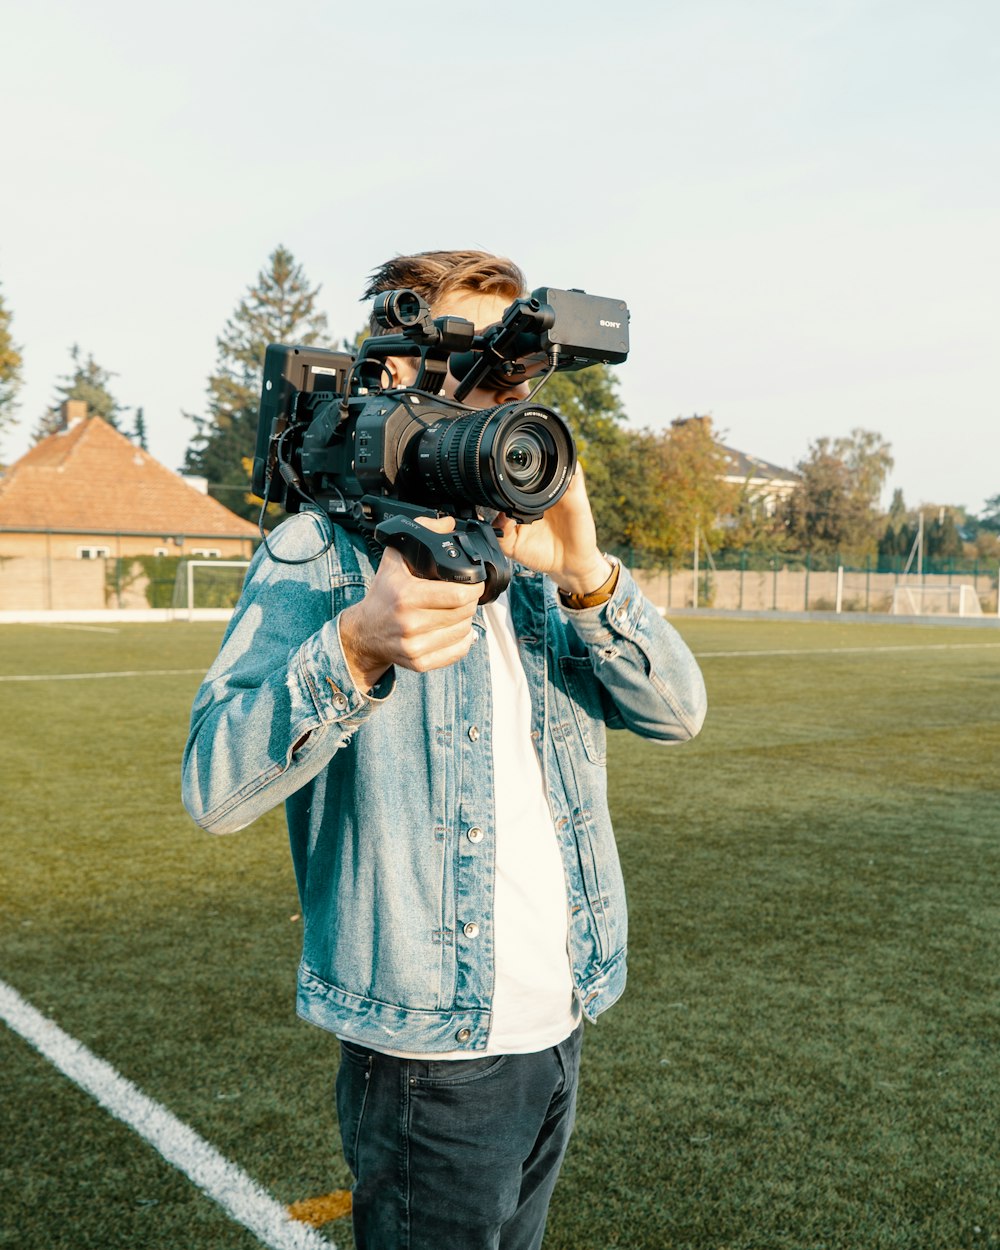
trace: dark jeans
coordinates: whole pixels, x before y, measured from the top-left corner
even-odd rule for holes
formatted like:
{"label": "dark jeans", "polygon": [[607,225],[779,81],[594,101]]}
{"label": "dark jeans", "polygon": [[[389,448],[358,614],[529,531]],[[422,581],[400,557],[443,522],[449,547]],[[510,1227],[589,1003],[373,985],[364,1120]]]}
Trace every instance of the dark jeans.
{"label": "dark jeans", "polygon": [[564,1042],[540,1053],[450,1061],[401,1060],[343,1042],[337,1082],[337,1105],[345,1156],[356,1181],[353,1192],[354,1233],[358,1250],[538,1250],[542,1243],[548,1205],[573,1127],[583,1025]]}

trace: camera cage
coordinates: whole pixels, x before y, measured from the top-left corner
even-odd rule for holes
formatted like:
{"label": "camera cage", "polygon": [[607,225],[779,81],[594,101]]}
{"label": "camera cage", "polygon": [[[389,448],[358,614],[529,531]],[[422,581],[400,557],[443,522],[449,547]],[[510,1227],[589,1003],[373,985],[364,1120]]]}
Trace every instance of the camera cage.
{"label": "camera cage", "polygon": [[[625,361],[628,354],[628,308],[623,301],[591,296],[582,291],[543,287],[509,305],[501,321],[477,334],[471,321],[453,316],[432,317],[425,301],[409,288],[384,292],[376,298],[374,318],[388,333],[367,338],[357,353],[274,343],[266,348],[251,490],[261,501],[261,536],[267,503],[277,504],[291,514],[309,506],[326,514],[332,522],[361,533],[372,547],[396,546],[416,575],[486,585],[482,601],[494,599],[509,583],[510,565],[476,506],[496,502],[517,520],[534,520],[561,497],[575,468],[575,446],[561,416],[531,401],[552,372]],[[500,413],[508,428],[531,428],[529,439],[544,441],[558,461],[544,490],[513,507],[504,502],[517,494],[467,498],[461,484],[480,483],[479,449],[455,447],[463,438],[452,436],[436,472],[458,474],[443,499],[437,491],[406,489],[409,450],[433,426],[438,445],[440,425],[480,415],[480,411]],[[472,409],[460,402],[478,386],[502,390],[529,378],[539,379],[528,401],[491,410]],[[413,386],[395,387],[386,362],[389,357],[415,357],[417,369]],[[441,535],[415,522],[428,514],[455,516],[455,530]],[[449,369],[458,380],[454,401],[439,394]]]}

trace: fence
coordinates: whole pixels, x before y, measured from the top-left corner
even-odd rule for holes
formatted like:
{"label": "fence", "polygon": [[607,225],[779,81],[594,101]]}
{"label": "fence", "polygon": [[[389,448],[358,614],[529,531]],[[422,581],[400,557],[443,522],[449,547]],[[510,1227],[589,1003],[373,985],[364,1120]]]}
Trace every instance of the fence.
{"label": "fence", "polygon": [[[902,585],[972,585],[985,614],[997,614],[997,568],[981,562],[925,562],[922,577],[872,560],[860,565],[804,556],[763,557],[752,553],[725,553],[695,571],[678,563],[645,570],[640,550],[618,552],[625,563],[639,572],[640,584],[655,604],[663,609],[700,607],[722,610],[834,611],[879,613],[890,611],[895,587]],[[173,608],[179,558],[139,557],[80,559],[32,557],[0,557],[0,611],[49,611],[111,609]],[[238,576],[205,600],[204,607],[231,607],[239,588]],[[843,568],[842,582],[838,587],[838,567]]]}
{"label": "fence", "polygon": [[641,549],[628,549],[616,552],[629,567],[640,570],[639,582],[652,601],[665,609],[702,607],[720,610],[767,611],[833,611],[875,613],[891,612],[895,588],[904,585],[949,586],[963,583],[972,586],[984,613],[997,614],[998,567],[979,561],[925,561],[921,573],[904,572],[904,562],[897,559],[868,560],[862,563],[841,561],[839,556],[783,555],[766,556],[749,552],[728,552],[711,557],[698,568],[668,562],[663,568],[646,568]]}

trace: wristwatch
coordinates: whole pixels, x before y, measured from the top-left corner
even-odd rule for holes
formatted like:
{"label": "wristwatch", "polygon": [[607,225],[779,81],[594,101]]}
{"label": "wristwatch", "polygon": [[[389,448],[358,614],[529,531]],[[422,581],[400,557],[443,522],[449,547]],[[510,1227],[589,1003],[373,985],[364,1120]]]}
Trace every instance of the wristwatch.
{"label": "wristwatch", "polygon": [[559,588],[559,597],[563,606],[573,610],[579,610],[598,606],[610,600],[616,587],[619,575],[620,565],[617,559],[605,553],[601,553],[612,565],[610,573],[604,582],[596,589],[590,592],[580,593],[569,592]]}

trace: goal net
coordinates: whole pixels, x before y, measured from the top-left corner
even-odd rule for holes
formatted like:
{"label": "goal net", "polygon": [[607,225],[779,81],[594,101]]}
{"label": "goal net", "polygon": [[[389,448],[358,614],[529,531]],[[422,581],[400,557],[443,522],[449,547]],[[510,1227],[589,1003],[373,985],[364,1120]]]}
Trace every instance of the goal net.
{"label": "goal net", "polygon": [[929,585],[928,584],[895,586],[893,593],[892,614],[917,616],[926,615],[943,616],[982,616],[982,608],[974,587],[968,584]]}
{"label": "goal net", "polygon": [[236,605],[241,591],[244,577],[249,564],[249,560],[226,560],[209,558],[185,560],[178,565],[174,587],[172,606],[175,612],[194,620],[196,616],[217,618],[227,616]]}

